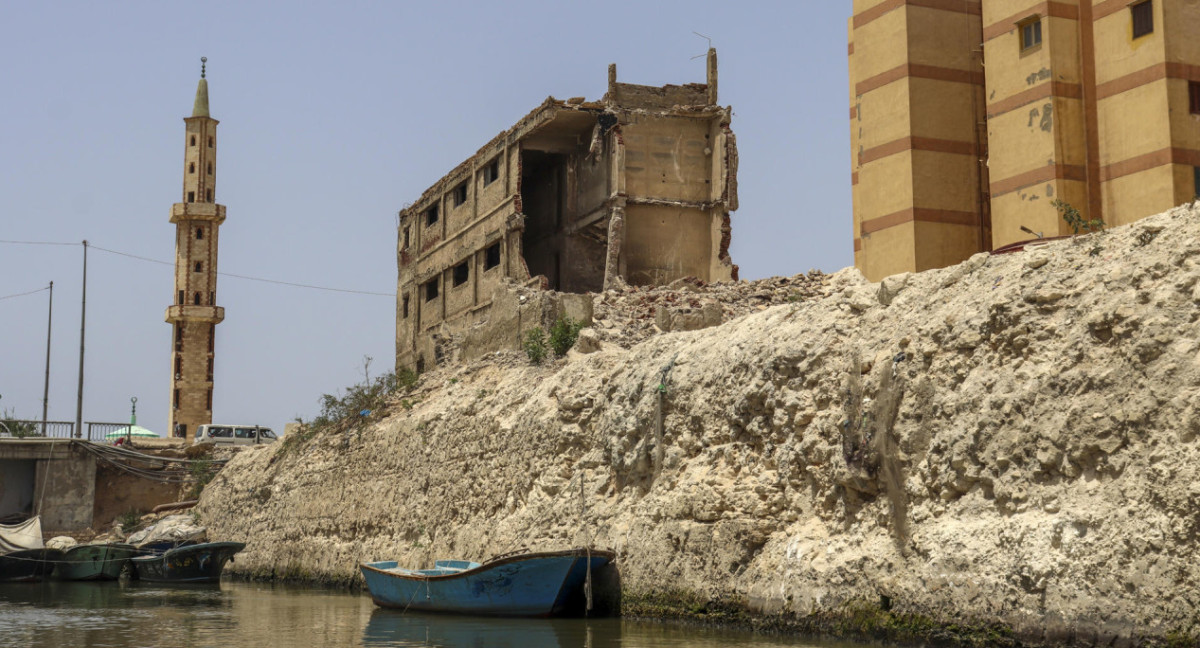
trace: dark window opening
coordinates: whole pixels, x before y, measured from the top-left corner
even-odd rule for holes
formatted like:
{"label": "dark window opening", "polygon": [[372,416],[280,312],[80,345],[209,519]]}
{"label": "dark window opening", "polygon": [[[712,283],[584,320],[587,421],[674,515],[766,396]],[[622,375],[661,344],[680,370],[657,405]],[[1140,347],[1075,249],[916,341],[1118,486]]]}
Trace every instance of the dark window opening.
{"label": "dark window opening", "polygon": [[438,279],[434,278],[427,282],[424,287],[425,291],[425,299],[427,302],[437,299],[439,295]]}
{"label": "dark window opening", "polygon": [[175,350],[178,352],[182,352],[183,348],[183,330],[181,324],[175,324]]}
{"label": "dark window opening", "polygon": [[1200,114],[1200,81],[1189,81],[1188,87],[1189,93],[1189,112],[1192,114]]}
{"label": "dark window opening", "polygon": [[213,202],[213,193],[212,189],[207,189],[206,192],[206,202],[210,202],[209,203]]}
{"label": "dark window opening", "polygon": [[213,166],[211,162],[207,163],[207,174],[212,176],[213,172]]}
{"label": "dark window opening", "polygon": [[202,262],[195,262],[194,267],[194,272],[198,273],[202,272],[203,264]]}
{"label": "dark window opening", "polygon": [[454,188],[452,192],[454,205],[456,207],[463,205],[467,201],[468,189],[467,184],[464,182]]}
{"label": "dark window opening", "polygon": [[403,242],[402,249],[408,249],[410,246],[411,228],[407,226],[403,228]]}
{"label": "dark window opening", "polygon": [[195,164],[190,162],[189,167],[189,174],[194,174],[195,172]]}
{"label": "dark window opening", "polygon": [[1020,24],[1021,38],[1021,50],[1024,51],[1035,47],[1041,44],[1042,40],[1042,36],[1041,21],[1039,17]]}
{"label": "dark window opening", "polygon": [[180,389],[175,388],[173,392],[173,406],[177,411],[180,407]]}
{"label": "dark window opening", "polygon": [[485,166],[482,173],[483,179],[483,184],[486,186],[497,180],[499,175],[499,167],[498,158],[493,160]]}
{"label": "dark window opening", "polygon": [[439,217],[438,204],[433,204],[425,212],[425,221],[427,227],[437,223]]}
{"label": "dark window opening", "polygon": [[178,293],[178,304],[183,305],[185,302],[184,290],[179,290]]}
{"label": "dark window opening", "polygon": [[195,200],[195,192],[190,190],[187,194],[187,202],[191,203],[196,201]]}
{"label": "dark window opening", "polygon": [[499,266],[501,260],[500,247],[500,243],[496,242],[486,248],[484,256],[484,270],[486,271]]}
{"label": "dark window opening", "polygon": [[214,359],[210,356],[207,361],[207,375],[206,379],[209,383],[213,381],[214,365]]}
{"label": "dark window opening", "polygon": [[214,145],[214,138],[210,135],[207,140],[208,146],[211,149]]}
{"label": "dark window opening", "polygon": [[465,261],[453,267],[453,285],[457,287],[466,283],[469,278],[469,264]]}
{"label": "dark window opening", "polygon": [[183,365],[181,356],[176,356],[175,361],[175,380],[182,380],[182,366]]}
{"label": "dark window opening", "polygon": [[1153,7],[1152,0],[1145,0],[1147,1],[1130,6],[1132,17],[1132,34],[1133,38],[1138,38],[1142,36],[1150,34],[1154,31],[1153,16]]}
{"label": "dark window opening", "polygon": [[1196,166],[1198,167],[1193,167],[1194,179],[1194,201],[1196,198],[1200,198],[1200,166]]}
{"label": "dark window opening", "polygon": [[195,135],[190,136],[190,145],[195,147],[197,143],[197,139]]}
{"label": "dark window opening", "polygon": [[215,345],[215,325],[209,325],[208,346],[208,352],[213,354]]}
{"label": "dark window opening", "polygon": [[201,241],[204,237],[204,232],[203,228],[197,228],[196,231],[196,239]]}
{"label": "dark window opening", "polygon": [[201,305],[201,293],[199,292],[195,292],[194,294],[193,305]]}
{"label": "dark window opening", "polygon": [[206,409],[210,411],[212,410],[212,391],[210,388],[207,392],[206,403]]}
{"label": "dark window opening", "polygon": [[406,319],[409,317],[409,308],[410,300],[407,295],[402,297],[402,317]]}

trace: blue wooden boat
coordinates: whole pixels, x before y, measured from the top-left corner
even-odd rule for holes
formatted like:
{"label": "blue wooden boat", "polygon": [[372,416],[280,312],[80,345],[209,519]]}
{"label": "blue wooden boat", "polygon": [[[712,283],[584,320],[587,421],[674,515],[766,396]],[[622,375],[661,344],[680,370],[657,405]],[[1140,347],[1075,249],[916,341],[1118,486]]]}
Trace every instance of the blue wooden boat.
{"label": "blue wooden boat", "polygon": [[580,548],[561,551],[502,555],[481,564],[462,560],[437,560],[433,569],[416,570],[401,568],[396,561],[361,563],[360,568],[374,602],[383,607],[422,611],[505,616],[557,616],[571,611],[572,604],[580,600],[589,575],[615,559],[614,551]]}
{"label": "blue wooden boat", "polygon": [[235,542],[212,542],[183,545],[170,549],[160,554],[137,556],[129,560],[134,569],[134,577],[140,580],[152,582],[200,583],[205,582],[218,582],[222,571],[226,563],[232,560],[234,555],[245,547],[245,543]]}

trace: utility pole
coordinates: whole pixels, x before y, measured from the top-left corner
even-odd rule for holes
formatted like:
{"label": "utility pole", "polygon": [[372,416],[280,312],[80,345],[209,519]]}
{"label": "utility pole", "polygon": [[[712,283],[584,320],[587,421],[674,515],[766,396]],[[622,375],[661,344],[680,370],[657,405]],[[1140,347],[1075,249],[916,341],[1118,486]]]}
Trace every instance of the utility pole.
{"label": "utility pole", "polygon": [[87,248],[89,243],[83,239],[83,274],[81,308],[81,324],[77,402],[77,408],[75,434],[75,438],[82,438],[82,413],[84,378],[84,362],[86,307]]}
{"label": "utility pole", "polygon": [[53,280],[49,284],[49,296],[48,319],[46,360],[43,403],[42,436],[46,436],[48,405],[48,392],[50,369],[51,345],[51,334],[53,291]]}

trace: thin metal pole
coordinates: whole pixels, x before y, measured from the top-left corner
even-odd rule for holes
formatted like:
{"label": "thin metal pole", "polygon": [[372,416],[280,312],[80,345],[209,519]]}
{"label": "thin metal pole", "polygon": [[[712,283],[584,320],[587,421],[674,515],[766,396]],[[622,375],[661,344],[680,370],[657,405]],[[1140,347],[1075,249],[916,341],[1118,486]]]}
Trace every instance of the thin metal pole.
{"label": "thin metal pole", "polygon": [[49,285],[48,327],[47,330],[47,343],[43,406],[42,431],[42,436],[45,437],[46,433],[48,409],[48,391],[50,371],[51,345],[51,335],[53,292],[53,280]]}
{"label": "thin metal pole", "polygon": [[85,239],[82,243],[84,249],[83,258],[83,274],[81,308],[81,323],[77,404],[75,438],[82,438],[82,413],[84,378],[84,363],[86,304],[87,251],[88,243]]}

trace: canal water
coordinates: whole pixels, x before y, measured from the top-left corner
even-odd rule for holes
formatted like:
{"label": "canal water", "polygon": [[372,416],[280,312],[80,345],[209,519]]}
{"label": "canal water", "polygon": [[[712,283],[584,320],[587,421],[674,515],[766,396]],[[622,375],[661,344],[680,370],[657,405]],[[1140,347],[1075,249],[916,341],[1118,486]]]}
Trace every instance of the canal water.
{"label": "canal water", "polygon": [[0,583],[0,646],[29,648],[188,647],[239,648],[343,646],[389,647],[588,648],[735,647],[758,648],[795,647],[812,648],[849,648],[853,645],[690,626],[611,619],[503,619],[417,614],[377,608],[365,594],[255,583],[225,582],[221,584],[171,587],[133,582],[49,582],[33,584]]}

